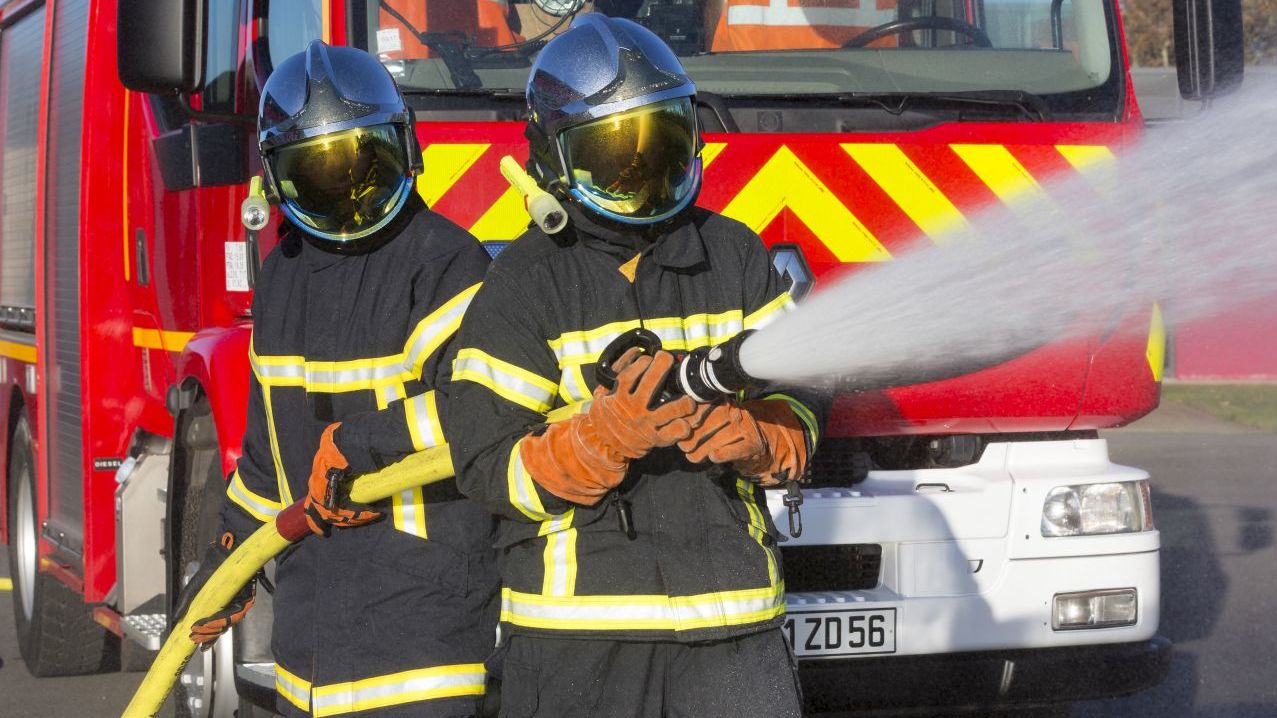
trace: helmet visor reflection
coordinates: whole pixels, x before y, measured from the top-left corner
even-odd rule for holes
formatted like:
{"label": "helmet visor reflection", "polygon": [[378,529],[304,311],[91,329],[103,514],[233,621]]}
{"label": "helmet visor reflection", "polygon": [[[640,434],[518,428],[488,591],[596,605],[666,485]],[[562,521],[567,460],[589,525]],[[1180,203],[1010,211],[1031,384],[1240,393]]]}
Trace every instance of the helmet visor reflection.
{"label": "helmet visor reflection", "polygon": [[608,212],[636,219],[658,217],[677,207],[695,187],[694,164],[696,149],[696,129],[691,98],[684,97],[641,107],[570,128],[559,136],[571,184],[589,200]]}
{"label": "helmet visor reflection", "polygon": [[339,241],[359,238],[380,227],[402,200],[404,193],[411,191],[412,184],[397,129],[392,124],[353,129],[284,146],[270,153],[269,160],[282,202],[294,219],[320,234]]}

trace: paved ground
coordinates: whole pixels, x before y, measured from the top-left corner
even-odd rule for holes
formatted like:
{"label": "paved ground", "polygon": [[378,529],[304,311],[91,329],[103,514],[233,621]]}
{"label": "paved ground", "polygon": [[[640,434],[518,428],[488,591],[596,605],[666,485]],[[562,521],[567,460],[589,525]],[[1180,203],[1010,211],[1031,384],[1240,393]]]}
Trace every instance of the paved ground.
{"label": "paved ground", "polygon": [[1075,708],[1074,718],[1134,718],[1170,716],[1177,718],[1275,718],[1277,713],[1277,635],[1272,618],[1277,608],[1277,550],[1274,546],[1274,518],[1277,514],[1277,435],[1245,429],[1176,405],[1170,405],[1128,428],[1107,434],[1115,460],[1148,469],[1153,474],[1155,519],[1162,534],[1162,633],[1175,641],[1176,651],[1168,680],[1151,691],[1125,699],[1090,703]]}
{"label": "paved ground", "polygon": [[[1177,405],[1169,405],[1128,428],[1106,433],[1115,460],[1148,469],[1154,475],[1156,520],[1163,536],[1163,633],[1175,641],[1177,647],[1170,676],[1162,686],[1134,697],[1076,705],[1073,718],[1277,718],[1277,632],[1272,625],[1277,606],[1277,549],[1274,545],[1274,517],[1277,513],[1277,435],[1245,429]],[[18,655],[11,616],[11,592],[0,591],[0,715],[15,718],[51,718],[117,715],[138,683],[142,674],[120,674],[37,681],[28,675]],[[7,576],[7,567],[0,558],[0,576]]]}
{"label": "paved ground", "polygon": [[[141,673],[99,675],[54,679],[36,679],[29,674],[19,654],[13,616],[13,592],[0,590],[0,716],[7,718],[56,718],[118,716],[142,678]],[[6,552],[0,550],[0,576],[9,576]]]}

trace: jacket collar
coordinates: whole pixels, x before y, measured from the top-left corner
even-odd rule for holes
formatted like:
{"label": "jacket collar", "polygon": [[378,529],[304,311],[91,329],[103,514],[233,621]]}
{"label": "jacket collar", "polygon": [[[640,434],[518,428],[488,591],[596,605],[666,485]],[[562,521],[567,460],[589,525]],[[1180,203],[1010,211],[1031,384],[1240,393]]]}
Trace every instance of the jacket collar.
{"label": "jacket collar", "polygon": [[313,272],[321,271],[339,263],[348,257],[369,254],[387,244],[398,236],[421,213],[427,210],[425,203],[415,191],[400,209],[398,215],[387,225],[369,236],[345,245],[337,245],[320,241],[308,233],[294,226],[286,219],[282,224],[281,233],[288,233],[302,237],[302,252],[305,257],[308,268]]}
{"label": "jacket collar", "polygon": [[602,220],[581,209],[575,202],[568,202],[566,207],[570,221],[569,226],[584,246],[603,251],[624,261],[630,259],[637,252],[647,253],[662,267],[670,269],[689,269],[705,263],[707,256],[704,241],[693,218],[694,211],[684,213],[678,220],[644,228],[632,228]]}

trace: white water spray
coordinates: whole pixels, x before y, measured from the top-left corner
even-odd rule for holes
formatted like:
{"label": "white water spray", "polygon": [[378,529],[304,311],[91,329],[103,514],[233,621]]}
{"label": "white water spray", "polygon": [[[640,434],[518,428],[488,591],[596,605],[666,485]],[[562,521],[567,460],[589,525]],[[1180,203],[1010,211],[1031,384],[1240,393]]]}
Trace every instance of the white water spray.
{"label": "white water spray", "polygon": [[1122,156],[1111,170],[1051,184],[1048,191],[984,213],[948,241],[863,270],[817,293],[793,313],[743,342],[740,355],[741,366],[754,378],[824,384],[836,379],[853,386],[891,385],[952,376],[994,364],[1056,339],[1108,331],[1123,312],[1161,302],[1170,308],[1176,321],[1199,319],[1255,300],[1277,290],[1277,82],[1251,82],[1240,95],[1218,102],[1199,117],[1175,127],[1150,130],[1140,146]]}

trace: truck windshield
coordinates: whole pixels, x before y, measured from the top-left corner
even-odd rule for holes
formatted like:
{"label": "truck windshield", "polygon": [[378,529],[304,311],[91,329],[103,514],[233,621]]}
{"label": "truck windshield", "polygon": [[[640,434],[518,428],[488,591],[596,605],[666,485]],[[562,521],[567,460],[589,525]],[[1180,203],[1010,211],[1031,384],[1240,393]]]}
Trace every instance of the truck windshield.
{"label": "truck windshield", "polygon": [[1117,112],[1121,83],[1114,0],[592,0],[348,0],[350,42],[379,56],[407,92],[522,93],[533,56],[551,37],[567,29],[576,14],[593,10],[636,20],[666,40],[677,51],[700,90],[724,97],[842,102],[861,96],[977,96],[1001,92],[1030,97],[1052,114],[1112,115]]}

